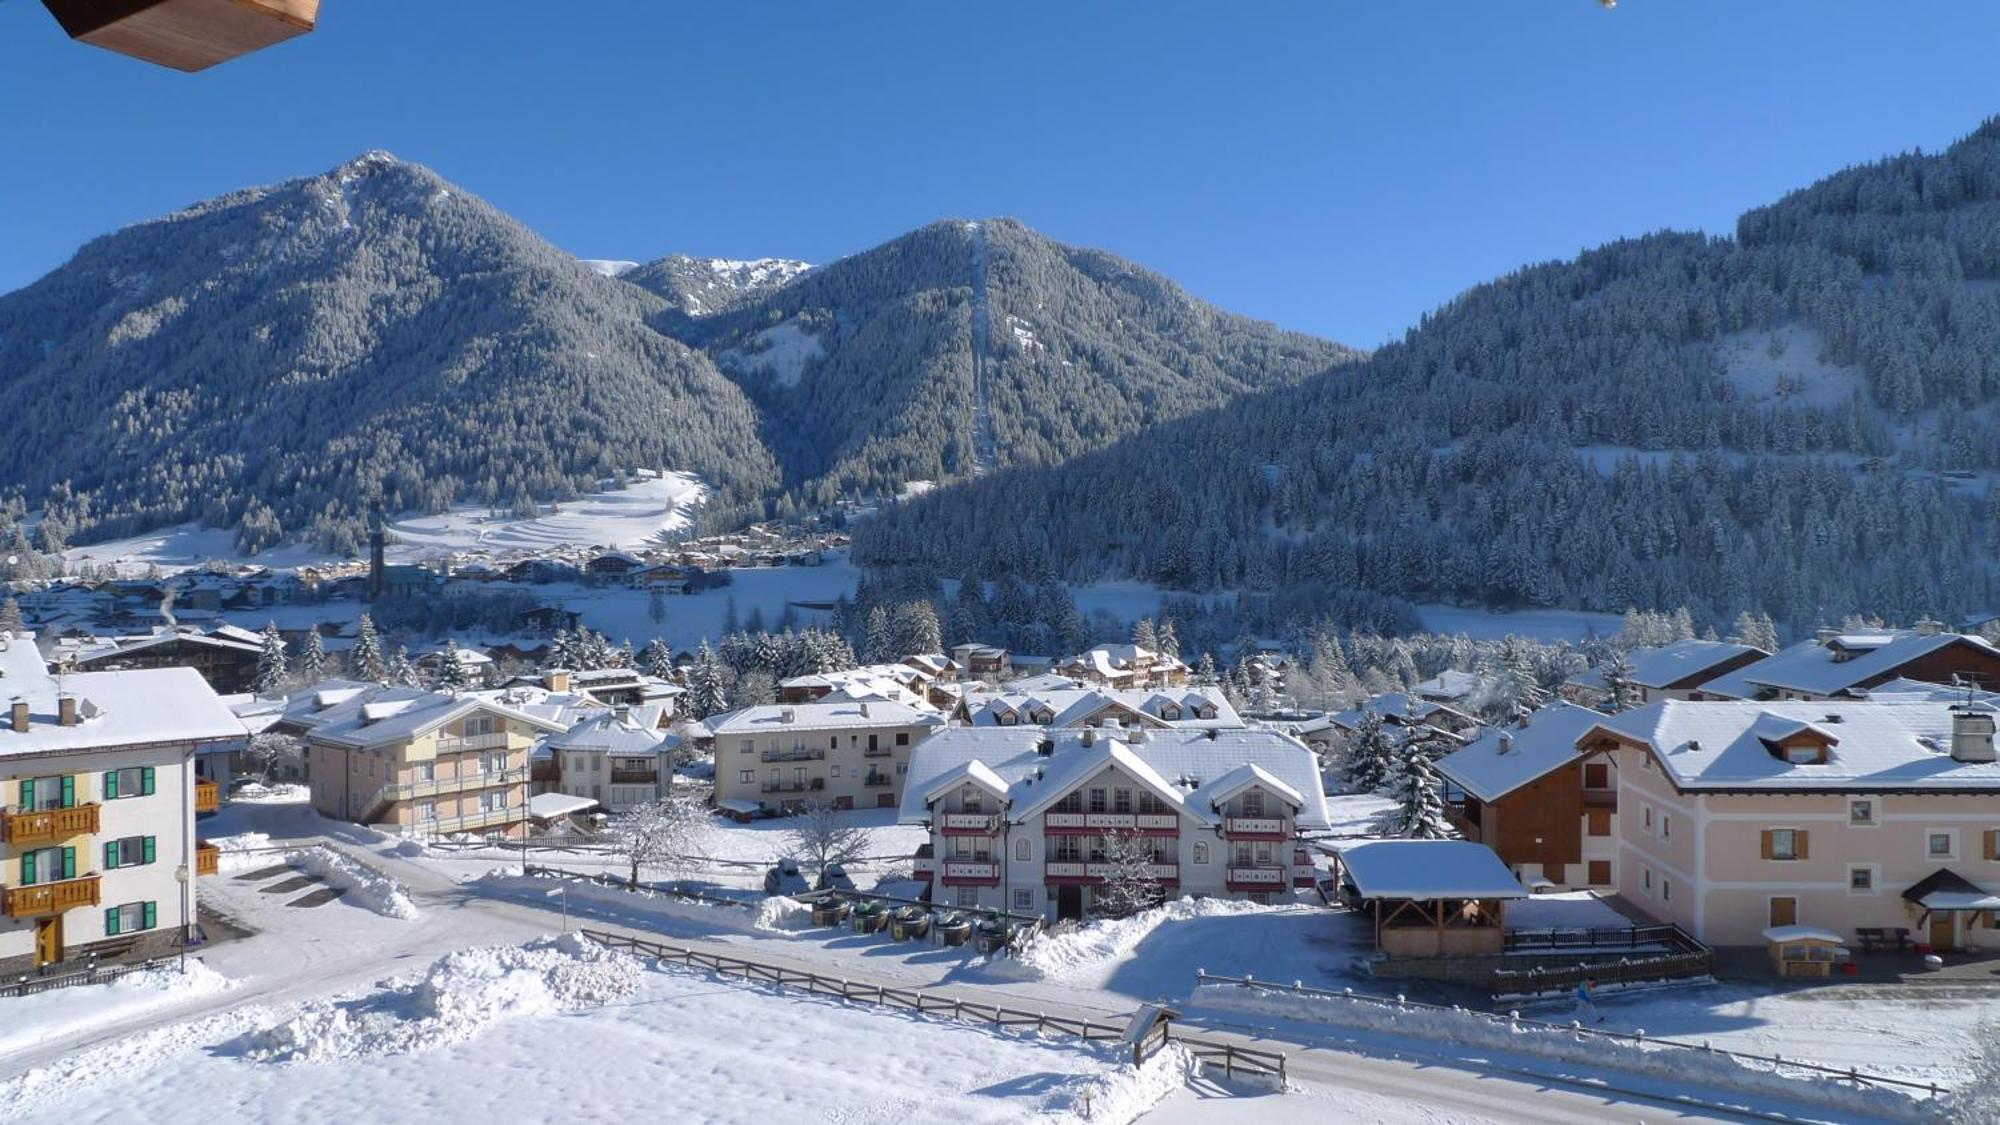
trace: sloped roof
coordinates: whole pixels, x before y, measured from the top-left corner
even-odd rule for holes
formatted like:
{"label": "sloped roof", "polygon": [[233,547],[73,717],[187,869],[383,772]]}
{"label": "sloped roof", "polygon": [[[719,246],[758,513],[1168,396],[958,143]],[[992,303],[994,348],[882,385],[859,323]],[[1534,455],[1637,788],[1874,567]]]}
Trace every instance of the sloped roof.
{"label": "sloped roof", "polygon": [[1534,711],[1526,724],[1486,728],[1469,744],[1437,761],[1440,774],[1482,801],[1494,801],[1578,759],[1577,743],[1604,715],[1591,709],[1559,701]]}
{"label": "sloped roof", "polygon": [[[31,633],[0,641],[0,709],[19,699],[30,707],[30,730],[21,733],[0,721],[0,756],[81,750],[159,743],[247,740],[248,731],[195,669],[182,667],[121,671],[69,673],[58,682],[48,671]],[[80,721],[68,726],[59,725],[60,695],[74,697]]]}
{"label": "sloped roof", "polygon": [[[1804,641],[1702,685],[1703,693],[1753,700],[1763,689],[1829,696],[1854,689],[1869,680],[1892,673],[1911,662],[1956,645],[1974,646],[2000,659],[2000,652],[1981,638],[1949,633],[1929,635],[1902,633],[1834,638],[1834,643],[1844,645],[1840,651],[1816,641]],[[1844,661],[1835,658],[1843,653],[1850,654]]]}
{"label": "sloped roof", "polygon": [[411,689],[389,689],[372,697],[363,694],[326,711],[326,718],[313,728],[313,737],[352,746],[373,746],[416,738],[460,717],[482,711],[522,721],[544,731],[559,732],[566,728],[541,717],[503,705],[476,694],[455,695]]}
{"label": "sloped roof", "polygon": [[1633,682],[1648,688],[1659,689],[1696,677],[1730,660],[1749,654],[1764,654],[1763,650],[1739,643],[1689,639],[1650,649],[1636,649],[1628,654]]}
{"label": "sloped roof", "polygon": [[621,721],[614,713],[606,712],[585,718],[547,740],[547,745],[555,750],[596,752],[622,756],[640,756],[653,754],[660,749],[663,739],[656,730],[628,720]]}
{"label": "sloped roof", "polygon": [[1379,840],[1351,843],[1337,849],[1348,879],[1362,898],[1426,901],[1444,899],[1526,899],[1528,893],[1495,853],[1483,844],[1451,840]]}
{"label": "sloped roof", "polygon": [[1247,762],[1206,783],[1190,795],[1190,800],[1202,802],[1202,807],[1213,810],[1236,795],[1253,787],[1260,787],[1288,801],[1295,809],[1305,807],[1306,800],[1303,794],[1256,763]]}
{"label": "sloped roof", "polygon": [[[814,730],[897,726],[940,725],[943,721],[939,715],[925,713],[895,702],[870,700],[761,705],[705,719],[707,730],[718,736],[781,732],[785,730]],[[788,711],[793,714],[789,722],[785,716]]]}
{"label": "sloped roof", "polygon": [[[1871,792],[1910,790],[2000,791],[2000,763],[1957,762],[1949,754],[1953,725],[1951,705],[1943,702],[1883,702],[1838,700],[1799,702],[1686,701],[1668,700],[1602,719],[1592,727],[1649,746],[1675,785],[1682,789]],[[1792,764],[1772,754],[1764,739],[1809,728],[1838,737],[1825,763]]]}

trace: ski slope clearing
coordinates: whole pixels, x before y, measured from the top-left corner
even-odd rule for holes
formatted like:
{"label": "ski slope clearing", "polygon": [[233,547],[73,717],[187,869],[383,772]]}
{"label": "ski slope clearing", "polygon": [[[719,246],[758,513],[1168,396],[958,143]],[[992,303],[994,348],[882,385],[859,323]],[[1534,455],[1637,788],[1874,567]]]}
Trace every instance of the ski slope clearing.
{"label": "ski slope clearing", "polygon": [[1136,1072],[1118,1065],[1112,1048],[994,1033],[946,1020],[922,1019],[761,989],[698,972],[655,968],[571,936],[449,954],[419,976],[384,983],[351,996],[318,998],[284,1012],[235,1012],[76,1053],[59,1064],[0,1084],[0,1100],[15,1120],[206,1125],[218,1121],[466,1122],[589,1120],[648,1120],[762,1124],[772,1120],[991,1123],[1082,1119],[1087,1100],[1092,1122],[1128,1122],[1183,1083],[1186,1061],[1170,1053]]}
{"label": "ski slope clearing", "polygon": [[[698,479],[687,474],[642,472],[625,488],[598,491],[560,504],[534,518],[515,518],[505,509],[462,507],[443,514],[391,521],[388,561],[409,562],[458,551],[531,552],[562,545],[622,548],[659,544],[687,526],[707,491]],[[236,549],[233,531],[184,523],[134,537],[72,548],[62,554],[68,565],[109,564],[130,575],[154,566],[167,573],[192,568],[213,559],[286,569],[348,560],[300,543],[287,543],[249,556]]]}

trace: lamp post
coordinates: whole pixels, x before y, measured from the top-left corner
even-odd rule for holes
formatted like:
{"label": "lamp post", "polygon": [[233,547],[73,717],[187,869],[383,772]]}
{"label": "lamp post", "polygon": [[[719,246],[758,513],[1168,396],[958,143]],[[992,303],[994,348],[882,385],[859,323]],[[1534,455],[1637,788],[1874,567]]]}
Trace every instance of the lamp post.
{"label": "lamp post", "polygon": [[562,917],[562,931],[565,936],[568,932],[567,889],[566,884],[560,884],[558,887],[545,893],[549,897],[560,897]]}
{"label": "lamp post", "polygon": [[191,873],[187,864],[183,863],[175,868],[174,876],[180,887],[181,919],[180,924],[180,938],[178,943],[177,960],[179,971],[185,974],[185,951],[188,940],[189,921],[188,914],[188,895]]}

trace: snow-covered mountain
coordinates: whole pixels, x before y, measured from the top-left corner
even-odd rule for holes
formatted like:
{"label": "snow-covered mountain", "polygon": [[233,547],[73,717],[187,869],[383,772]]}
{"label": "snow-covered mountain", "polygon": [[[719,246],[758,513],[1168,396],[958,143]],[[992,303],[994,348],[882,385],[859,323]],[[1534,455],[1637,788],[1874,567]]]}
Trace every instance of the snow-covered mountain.
{"label": "snow-covered mountain", "polygon": [[664,298],[689,317],[702,317],[724,312],[782,286],[813,267],[807,262],[770,257],[748,260],[700,258],[676,254],[622,271],[617,275]]}

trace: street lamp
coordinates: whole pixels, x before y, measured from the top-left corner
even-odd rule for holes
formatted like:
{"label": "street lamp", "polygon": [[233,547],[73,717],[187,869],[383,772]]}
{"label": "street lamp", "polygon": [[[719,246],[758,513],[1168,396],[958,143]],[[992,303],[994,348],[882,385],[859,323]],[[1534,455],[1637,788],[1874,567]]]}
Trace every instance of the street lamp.
{"label": "street lamp", "polygon": [[185,862],[175,868],[174,876],[180,887],[181,916],[177,958],[179,970],[185,974],[185,950],[187,945],[189,924],[188,912],[188,899],[190,880],[190,870]]}

